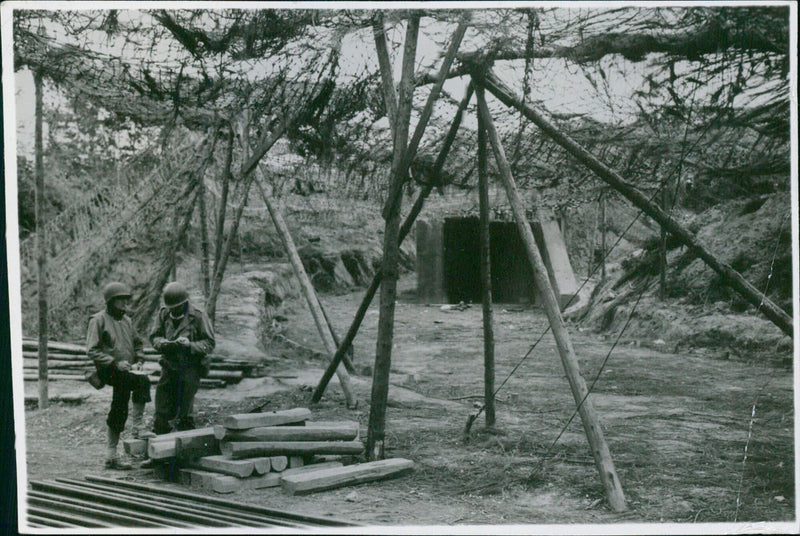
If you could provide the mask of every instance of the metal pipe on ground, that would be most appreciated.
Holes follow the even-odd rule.
[[[238,503],[227,500],[198,494],[180,490],[175,490],[155,485],[149,485],[125,481],[119,481],[109,478],[89,475],[85,477],[87,481],[110,484],[126,488],[148,491],[153,493],[195,500],[203,503],[234,508],[249,512],[279,517],[311,525],[324,526],[337,526],[344,527],[357,526],[356,523],[336,519],[317,517],[271,509],[259,506]]]
[[[231,524],[239,524],[237,519],[205,512],[179,507],[164,508],[154,500],[139,499],[136,504],[141,511],[159,514],[167,512],[178,520],[195,523],[200,526],[221,527],[231,526]],[[108,504],[123,506],[130,504],[130,498],[120,494],[62,483],[37,482],[30,484],[41,489],[48,489],[52,491],[59,491],[72,497],[88,499],[99,499]]]
[[[80,501],[81,504],[56,496],[52,498],[45,498],[29,494],[28,499],[28,504],[42,507],[51,508],[65,513],[83,515],[121,526],[132,527],[159,527],[170,526],[159,522],[153,522],[144,515],[133,516],[122,512],[131,512],[123,508],[118,510],[111,506],[93,503],[86,501]]]
[[[215,513],[262,525],[266,524],[270,525],[292,527],[303,527],[306,526],[273,516],[253,514],[230,507],[218,507],[214,508]],[[131,500],[150,499],[155,500],[154,494],[141,491],[133,490],[121,489],[115,486],[76,481],[78,485],[107,493],[114,493],[131,498]],[[172,497],[165,495],[159,495],[157,498],[158,502],[168,506],[185,507],[195,511],[207,514],[208,510],[201,505],[190,501]],[[56,479],[60,482],[70,479]]]
[[[92,518],[72,514],[68,514],[60,511],[28,504],[27,513],[62,522],[66,522],[78,527],[87,528],[111,528],[114,526],[107,523],[100,522]]]
[[[164,526],[176,528],[186,528],[193,527],[194,525],[178,521],[171,517],[145,513],[130,507],[119,507],[106,505],[102,505],[85,500],[65,496],[58,493],[32,490],[28,492],[28,498],[31,500],[35,499],[52,500],[73,506],[90,508],[94,508],[124,515],[134,515],[139,521],[139,519],[156,524],[155,526]],[[132,502],[131,505],[136,504]]]

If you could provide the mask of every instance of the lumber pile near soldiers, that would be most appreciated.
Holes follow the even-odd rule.
[[[84,380],[86,374],[94,370],[95,366],[89,358],[83,345],[51,341],[48,344],[48,380]],[[209,375],[201,380],[201,388],[217,388],[238,383],[245,377],[257,377],[263,374],[258,363],[244,360],[236,360],[212,355]],[[25,381],[36,381],[38,368],[38,340],[23,339],[23,377]],[[146,347],[144,351],[145,357],[142,373],[147,375],[152,383],[157,383],[160,375],[160,368],[158,364],[159,354],[152,348]]]
[[[221,493],[229,493],[245,489],[280,487],[288,494],[303,494],[400,476],[413,469],[413,462],[401,458],[365,463],[355,462],[364,454],[364,446],[359,437],[359,424],[352,421],[310,421],[311,413],[306,407],[279,411],[230,415],[220,425],[162,435],[148,440],[130,440],[124,443],[129,454],[146,456],[155,461],[154,468],[164,478],[193,487]]]

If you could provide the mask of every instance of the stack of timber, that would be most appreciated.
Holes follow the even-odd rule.
[[[359,439],[359,424],[351,421],[308,421],[312,413],[304,407],[280,411],[231,415],[225,418],[222,425],[202,429],[163,435],[150,440],[147,446],[147,454],[151,459],[169,462],[159,466],[159,470],[165,478],[198,488],[225,494],[245,489],[259,489],[281,486],[288,494],[302,494],[399,476],[411,470],[413,463],[408,460],[397,459],[368,463],[345,464],[364,453],[364,445]]]
[[[234,502],[152,484],[123,481],[95,476],[86,476],[84,480],[62,478],[48,481],[31,481],[28,489],[26,513],[28,525],[35,528],[108,528],[117,527],[194,529],[198,528],[237,527],[271,528],[282,527],[299,530],[317,527],[337,527],[356,526],[357,524],[336,519],[318,517]]]
[[[86,372],[94,371],[94,365],[88,357],[84,346],[78,344],[50,341],[48,345],[48,380],[84,380]],[[262,373],[259,364],[253,361],[229,359],[211,355],[210,371],[207,377],[201,380],[201,388],[216,388],[240,382],[244,377],[259,377]],[[38,381],[38,340],[23,339],[23,359],[24,381]],[[158,364],[159,354],[152,348],[147,347],[143,350],[146,360],[141,371],[149,376],[151,383],[157,383],[160,373],[160,368]]]

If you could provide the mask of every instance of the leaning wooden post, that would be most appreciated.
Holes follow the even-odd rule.
[[[482,118],[478,115],[478,174],[479,196],[480,230],[480,261],[484,351],[484,408],[486,428],[494,427],[496,419],[494,397],[495,368],[491,277],[490,218],[489,190],[486,151],[486,134]],[[483,98],[483,89],[478,87],[477,91],[479,98]]]
[[[601,266],[601,276],[602,280],[606,280],[606,227],[607,223],[606,212],[606,192],[604,188],[601,192],[600,200],[601,216],[601,260],[600,258]]]
[[[659,261],[660,266],[659,271],[659,296],[662,301],[666,299],[667,288],[666,285],[667,258],[667,229],[663,226],[661,226],[661,232],[659,250]],[[669,201],[667,188],[663,186],[661,193],[661,207],[666,213]]]
[[[37,69],[34,73],[35,93],[35,210],[36,232],[38,303],[38,408],[47,409],[49,405],[48,386],[48,319],[47,282],[47,249],[46,230],[44,224],[44,213],[45,193],[43,155],[43,127],[42,123],[43,107],[43,82],[41,72]]]
[[[751,284],[738,272],[712,254],[696,237],[656,204],[650,201],[642,192],[626,181],[615,171],[604,164],[587,150],[561,131],[541,114],[529,105],[524,103],[490,71],[474,73],[477,80],[499,100],[508,106],[514,107],[535,124],[554,141],[603,180],[663,227],[719,275],[721,280],[739,293],[747,301],[790,337],[794,337],[794,331],[792,317]]]
[[[384,210],[385,223],[383,256],[381,267],[382,274],[377,341],[371,395],[371,405],[368,423],[366,449],[367,460],[383,459],[384,455],[385,414],[387,404],[393,335],[394,317],[399,259],[399,237],[401,196],[391,194],[400,190],[406,173],[401,167],[406,151],[413,93],[413,75],[420,19],[420,12],[413,12],[409,19],[407,27],[393,149],[392,170],[389,187],[389,195]]]
[[[256,185],[268,209],[269,213],[283,244],[308,305],[318,331],[328,354],[332,356],[336,353],[337,348],[324,317],[316,293],[303,265],[300,257],[289,230],[280,212],[266,193],[258,180]],[[348,409],[356,409],[357,403],[352,392],[350,377],[346,370],[339,367],[336,371],[343,391]]]
[[[626,510],[625,498],[607,445],[605,441],[599,420],[590,397],[575,354],[544,264],[526,216],[525,209],[517,189],[499,137],[494,126],[488,107],[482,93],[477,91],[479,112],[483,120],[506,191],[511,208],[533,269],[536,289],[545,309],[558,348],[562,363],[586,433],[600,478],[605,488],[607,500],[612,509],[619,512]],[[538,194],[533,193],[533,214],[538,218],[539,208]]]
[[[378,269],[368,287],[351,324],[334,357],[319,382],[312,396],[312,403],[318,402],[322,396],[339,363],[352,343],[357,333],[382,279],[382,270]],[[460,104],[435,162],[432,175],[437,176],[441,173],[448,154],[457,134],[462,119],[473,93],[473,86],[471,82],[467,88],[466,93]],[[425,200],[434,188],[434,183],[428,183],[423,187],[405,220],[400,230],[400,244],[405,239],[419,214],[421,213]]]

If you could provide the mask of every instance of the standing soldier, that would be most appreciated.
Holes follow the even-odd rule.
[[[142,339],[137,333],[126,311],[132,294],[126,285],[118,282],[113,282],[106,285],[103,292],[106,305],[105,309],[94,314],[89,321],[86,344],[88,356],[95,364],[100,381],[113,387],[112,403],[106,422],[108,426],[108,452],[105,464],[105,468],[128,470],[133,467],[127,462],[119,459],[117,452],[119,440],[127,419],[129,402],[132,394],[133,404],[132,420],[134,436],[138,438],[153,437],[153,434],[146,430],[143,423],[145,404],[151,400],[149,378],[143,374],[134,374],[133,370],[140,369],[144,360]]]
[[[190,305],[187,291],[181,283],[173,282],[164,287],[163,298],[165,306],[161,308],[149,338],[155,350],[162,355],[160,362],[162,369],[161,377],[156,387],[154,432],[159,435],[177,430],[189,430],[195,428],[192,413],[194,398],[200,383],[200,379],[209,373],[209,355],[215,346],[214,330],[206,313]]]

